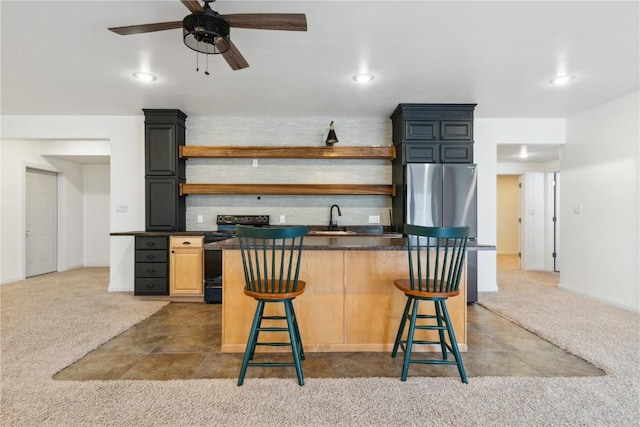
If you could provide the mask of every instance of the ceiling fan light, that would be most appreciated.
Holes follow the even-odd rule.
[[[229,25],[226,20],[217,16],[217,14],[209,9],[204,13],[196,13],[186,16],[183,20],[183,39],[186,46],[198,52],[205,54],[218,54],[226,52],[231,46],[227,43],[222,43],[229,34]]]

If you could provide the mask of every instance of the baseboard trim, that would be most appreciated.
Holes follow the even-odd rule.
[[[587,291],[581,289],[577,289],[565,286],[559,283],[558,288],[564,290],[578,294],[602,302],[630,311],[636,312],[640,312],[640,305],[635,305],[625,301],[595,292]]]

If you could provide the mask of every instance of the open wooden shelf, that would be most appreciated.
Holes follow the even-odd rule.
[[[180,157],[185,158],[286,158],[313,159],[380,159],[393,160],[395,157],[395,147],[359,147],[355,146],[347,147],[297,147],[275,146],[180,146]]]
[[[253,195],[263,195],[267,194],[272,195],[376,195],[395,196],[395,185],[373,185],[351,184],[196,184],[182,183],[180,186],[180,195],[199,194]]]

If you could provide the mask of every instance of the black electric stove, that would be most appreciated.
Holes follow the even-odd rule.
[[[216,223],[218,227],[217,231],[204,232],[204,244],[221,241],[235,237],[235,225],[250,225],[255,226],[268,227],[270,219],[269,215],[218,215]],[[218,303],[222,302],[222,251],[214,249],[212,250],[207,249],[205,252],[205,265],[204,269],[205,289],[205,294],[204,298],[207,303]]]

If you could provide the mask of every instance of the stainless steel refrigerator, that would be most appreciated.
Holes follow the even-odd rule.
[[[477,237],[477,164],[432,164],[410,163],[405,165],[406,200],[405,223],[418,225],[447,227],[464,226],[470,226],[470,241],[475,241]],[[467,303],[474,303],[477,299],[477,251],[467,251]]]

